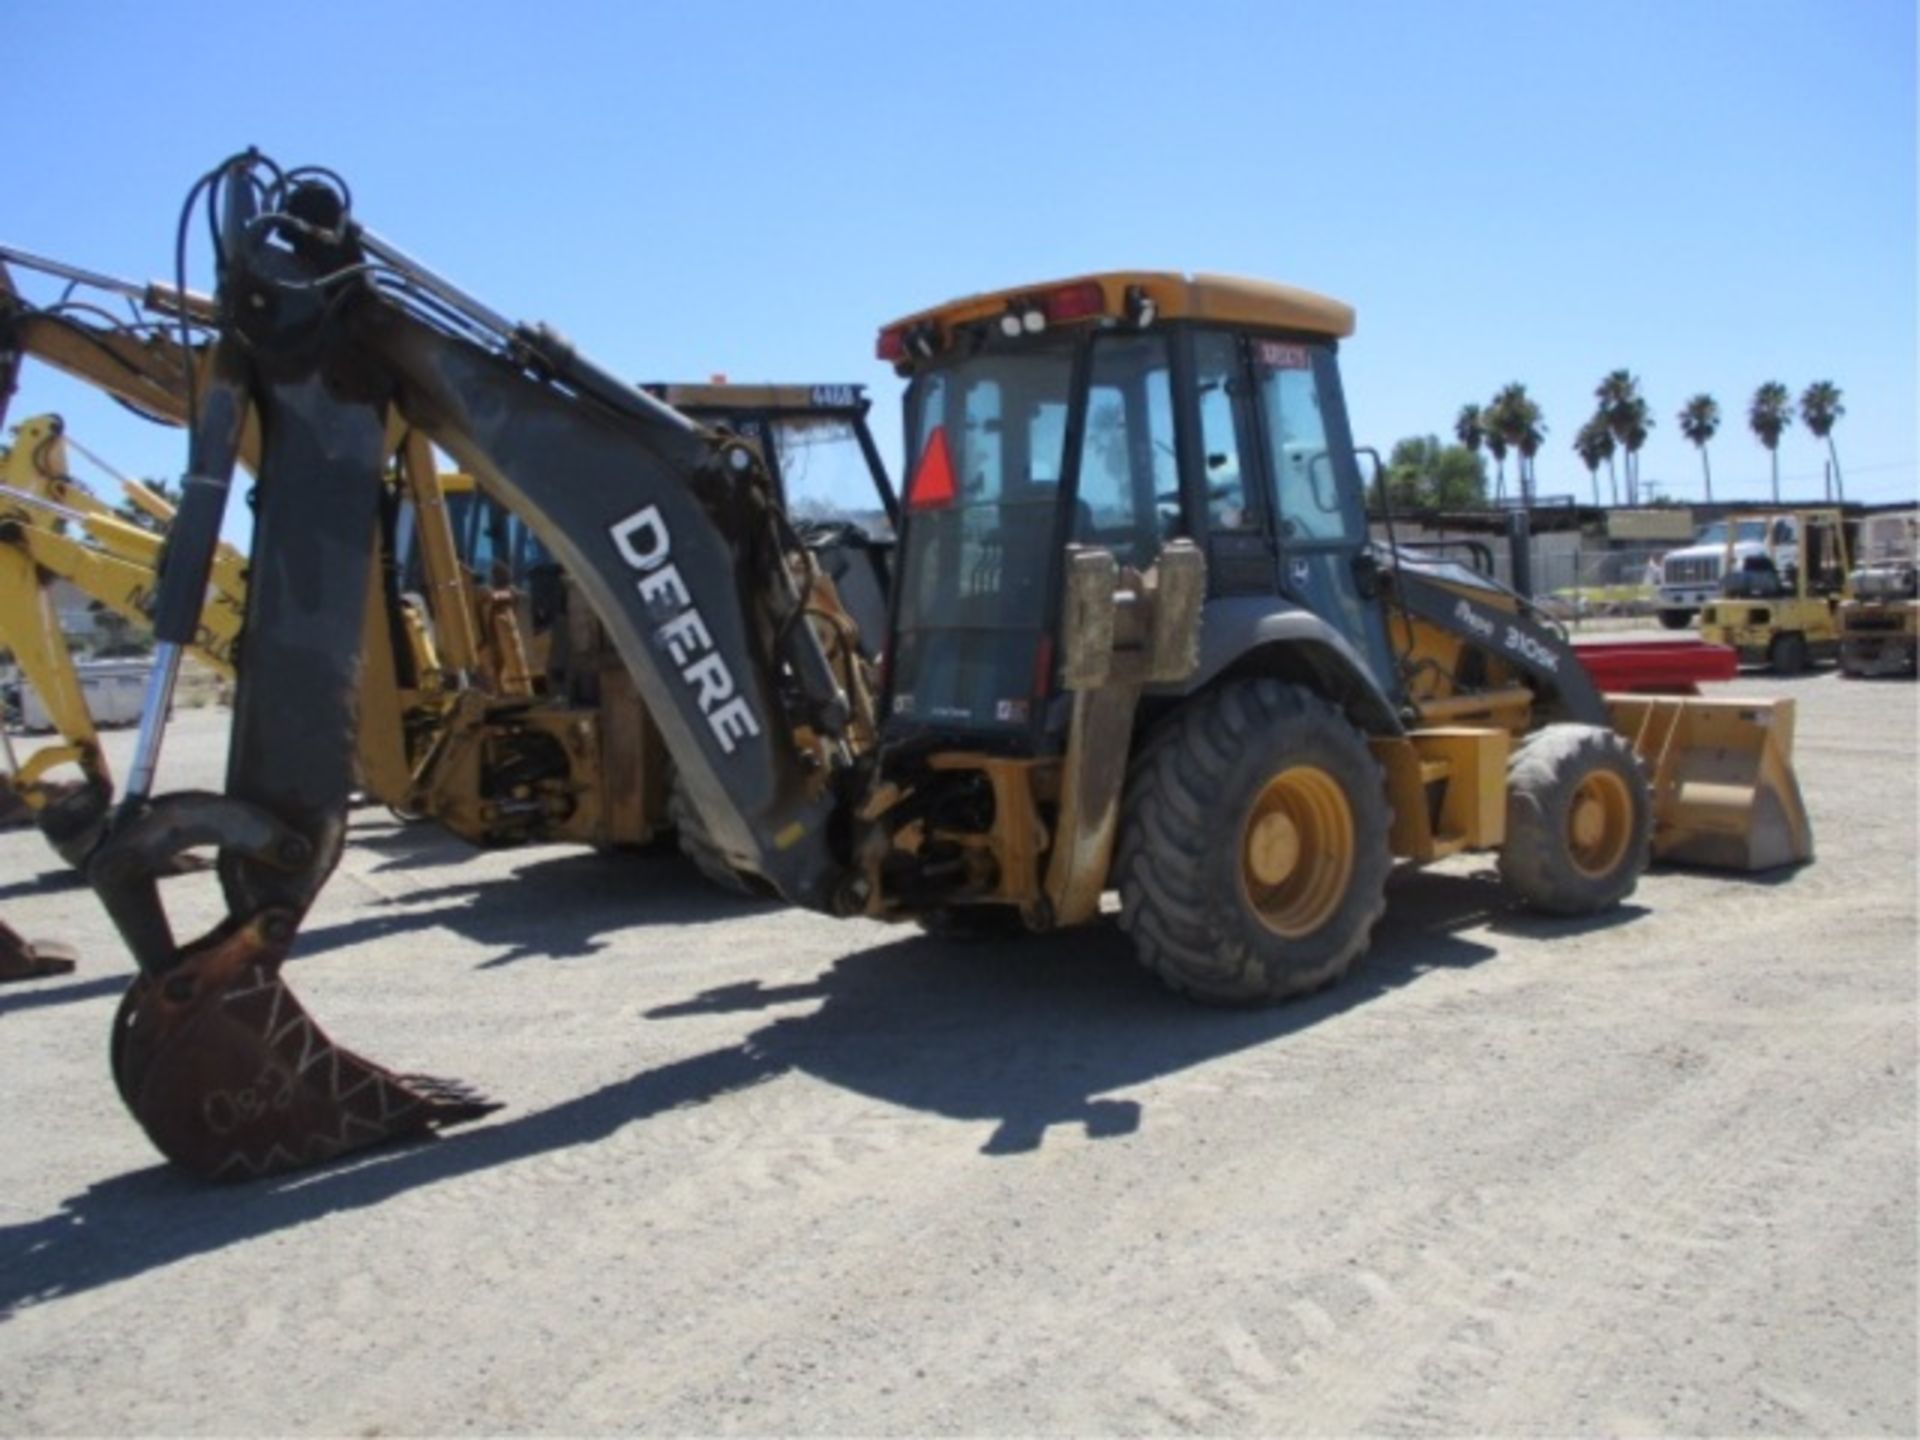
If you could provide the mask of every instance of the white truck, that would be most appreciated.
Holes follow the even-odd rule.
[[[95,725],[103,728],[132,725],[138,722],[152,661],[146,659],[81,662],[74,667],[89,712]],[[30,734],[51,732],[58,727],[31,683],[20,680],[22,729]]]
[[[1703,605],[1718,596],[1728,552],[1728,521],[1714,521],[1702,527],[1689,546],[1668,552],[1657,563],[1656,587],[1658,618],[1665,628],[1680,629],[1689,625]],[[1733,546],[1734,565],[1737,569],[1748,556],[1769,556],[1783,569],[1797,560],[1797,534],[1791,517],[1742,519]],[[1768,527],[1773,531],[1769,546]]]

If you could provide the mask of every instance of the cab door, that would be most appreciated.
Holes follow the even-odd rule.
[[[1200,329],[1191,332],[1188,348],[1180,353],[1188,373],[1175,384],[1193,398],[1192,418],[1184,428],[1182,470],[1187,477],[1189,532],[1200,537],[1205,550],[1209,592],[1217,596],[1272,594],[1278,550],[1273,516],[1259,478],[1258,438],[1244,336],[1225,330]]]
[[[1273,520],[1280,594],[1321,616],[1347,639],[1385,690],[1394,691],[1394,661],[1371,554],[1362,483],[1345,412],[1332,345],[1326,343],[1251,337],[1247,349],[1264,500]]]

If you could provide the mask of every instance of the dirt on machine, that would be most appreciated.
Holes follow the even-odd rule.
[[[332,1045],[286,986],[281,967],[345,837],[356,719],[352,698],[389,416],[398,416],[519,517],[561,567],[620,659],[717,857],[798,906],[954,931],[1046,931],[1096,922],[1109,892],[1139,960],[1172,989],[1222,1005],[1285,1001],[1341,979],[1367,950],[1393,864],[1485,851],[1520,902],[1551,915],[1597,914],[1630,894],[1651,858],[1752,872],[1807,861],[1813,840],[1791,765],[1792,701],[1602,695],[1558,624],[1482,567],[1371,542],[1338,359],[1355,317],[1342,302],[1259,280],[1129,271],[1004,290],[917,312],[881,330],[878,351],[906,380],[907,469],[882,631],[873,635],[783,505],[763,448],[707,425],[599,367],[549,328],[511,322],[360,224],[326,171],[283,171],[252,152],[224,164],[204,188],[220,244],[216,341],[156,605],[158,694],[189,632],[236,461],[237,415],[262,420],[254,559],[287,581],[250,590],[227,788],[222,795],[154,792],[164,706],[143,723],[127,800],[89,873],[140,968],[113,1027],[113,1075],[130,1109],[164,1155],[224,1179],[269,1173],[470,1118],[487,1104],[461,1087],[388,1070]],[[204,937],[176,939],[153,881],[168,857],[191,844],[217,846],[227,918]]]

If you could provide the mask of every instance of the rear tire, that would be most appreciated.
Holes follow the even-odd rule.
[[[1769,648],[1769,664],[1774,673],[1785,676],[1797,675],[1809,668],[1810,658],[1807,642],[1804,635],[1798,632],[1783,632],[1775,637]]]
[[[1695,611],[1664,609],[1658,612],[1659,624],[1669,630],[1680,630],[1688,627],[1694,617]]]
[[[1508,768],[1507,835],[1497,863],[1503,880],[1530,908],[1555,915],[1582,916],[1608,909],[1631,894],[1650,859],[1651,799],[1645,775],[1629,744],[1613,731],[1597,726],[1557,723],[1527,736],[1511,755]]]
[[[1363,952],[1384,906],[1384,885],[1392,864],[1383,774],[1362,736],[1328,700],[1269,678],[1235,683],[1193,701],[1142,753],[1129,776],[1114,870],[1122,904],[1121,920],[1142,963],[1173,989],[1216,1004],[1261,1004],[1303,995],[1341,978]]]

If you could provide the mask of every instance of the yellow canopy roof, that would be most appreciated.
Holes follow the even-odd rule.
[[[1115,271],[1017,287],[966,297],[908,315],[883,328],[890,330],[930,321],[947,329],[1000,315],[1013,303],[1092,283],[1100,285],[1105,301],[1102,314],[1124,315],[1127,289],[1138,286],[1155,302],[1159,316],[1303,332],[1344,339],[1354,333],[1355,311],[1343,302],[1300,288],[1244,277],[1159,271]]]

